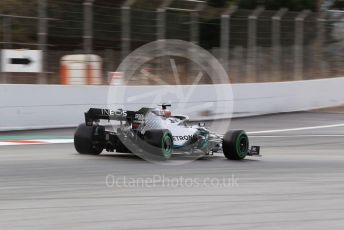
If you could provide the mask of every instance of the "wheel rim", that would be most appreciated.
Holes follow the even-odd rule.
[[[172,151],[172,140],[170,136],[169,135],[165,135],[162,141],[162,149],[164,158],[168,159],[169,158],[171,157]]]
[[[246,134],[243,133],[239,136],[236,147],[237,149],[238,155],[241,157],[245,157],[247,154],[249,146],[249,143],[248,138]]]

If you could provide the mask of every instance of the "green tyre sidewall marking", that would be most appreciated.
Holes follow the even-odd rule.
[[[161,146],[163,155],[165,159],[169,159],[171,157],[172,153],[172,144],[173,146],[172,140],[169,134],[170,133],[165,133],[163,136]],[[166,140],[170,140],[170,147],[169,149],[165,149],[164,146]]]
[[[246,139],[247,143],[249,143],[247,135],[243,132],[241,132],[236,140],[236,149],[238,157],[241,159],[245,158],[247,154],[248,148],[247,148],[245,152],[242,152],[240,146],[241,140]]]

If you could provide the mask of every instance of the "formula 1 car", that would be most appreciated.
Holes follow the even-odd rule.
[[[224,156],[228,159],[233,160],[241,160],[248,156],[258,156],[260,151],[260,146],[255,146],[249,147],[249,140],[247,134],[241,130],[229,131],[223,135],[217,134],[209,130],[201,122],[197,125],[188,125],[189,117],[181,115],[172,115],[169,109],[166,109],[172,105],[167,104],[163,104],[156,108],[142,108],[137,111],[114,110],[91,108],[85,115],[85,123],[80,125],[77,129],[74,136],[74,144],[77,151],[81,154],[90,154],[97,155],[101,153],[104,149],[109,152],[133,153],[142,157],[161,160],[166,160],[170,158],[174,152],[179,152],[193,154],[197,151],[204,155],[209,155],[215,152],[223,151]],[[100,120],[116,121],[120,123],[115,128],[109,129],[106,125],[100,125]]]

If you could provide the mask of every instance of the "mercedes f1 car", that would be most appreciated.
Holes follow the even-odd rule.
[[[170,158],[174,152],[179,152],[191,154],[198,152],[202,155],[208,155],[222,151],[226,158],[232,160],[241,160],[248,156],[258,156],[260,151],[260,146],[255,146],[249,147],[249,140],[247,134],[242,130],[232,130],[222,135],[217,134],[205,128],[204,124],[192,125],[188,125],[189,117],[182,115],[172,115],[168,108],[172,105],[164,104],[157,108],[142,108],[137,111],[114,110],[91,108],[85,115],[85,123],[81,124],[77,129],[74,136],[74,144],[77,151],[81,154],[90,154],[97,155],[101,153],[104,149],[109,152],[133,153],[144,158],[166,160]],[[118,124],[110,127],[100,124],[100,120],[116,121]]]

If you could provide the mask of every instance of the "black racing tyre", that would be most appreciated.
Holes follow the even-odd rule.
[[[223,142],[223,152],[226,158],[230,160],[242,160],[247,156],[249,149],[249,140],[247,134],[242,130],[237,130],[235,131],[229,131],[224,135]]]
[[[163,129],[163,130],[156,129],[154,130],[147,130],[144,134],[144,140],[148,145],[146,146],[144,150],[151,154],[158,160],[167,160],[171,158],[173,151],[173,140],[171,132],[168,130]]]
[[[74,146],[78,153],[82,154],[99,155],[103,150],[104,149],[100,146],[95,146],[93,143],[93,135],[95,127],[96,126],[86,126],[86,124],[80,124],[76,130],[75,134],[74,135]]]

